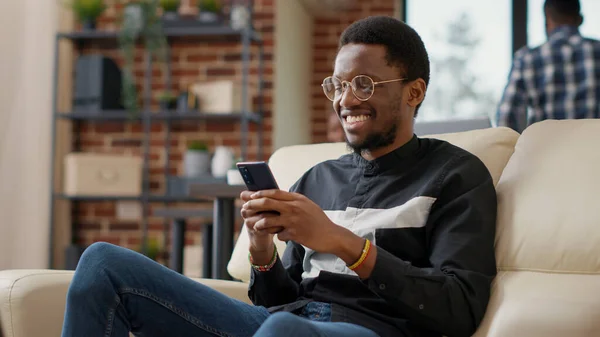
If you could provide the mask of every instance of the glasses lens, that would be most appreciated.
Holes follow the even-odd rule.
[[[369,98],[373,95],[374,87],[373,82],[371,78],[367,76],[359,75],[353,79],[352,84],[354,92],[358,99],[362,99],[365,100]]]
[[[326,78],[325,78],[322,85],[324,93],[328,99],[332,100],[332,102],[335,98],[336,92],[336,86],[341,88],[341,83],[332,77],[328,77]]]

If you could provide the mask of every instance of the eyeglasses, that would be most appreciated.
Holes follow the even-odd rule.
[[[350,82],[341,80],[333,76],[326,77],[323,81],[322,86],[325,95],[329,100],[333,101],[340,98],[344,91],[350,86],[355,97],[361,101],[366,101],[372,97],[374,93],[375,86],[381,84],[406,80],[405,78],[374,82],[371,77],[364,75],[358,75],[351,80]]]

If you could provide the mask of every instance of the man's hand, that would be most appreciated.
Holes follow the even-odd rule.
[[[265,190],[250,194],[250,198],[243,206],[242,211],[248,214],[255,214],[261,212],[276,211],[280,214],[263,214],[247,219],[247,226],[253,226],[254,232],[263,234],[268,233],[277,233],[279,239],[283,241],[291,240],[319,252],[326,253],[335,253],[340,239],[350,233],[346,229],[335,224],[330,220],[320,207],[306,197],[300,194],[287,192],[282,190]]]
[[[242,214],[251,237],[251,254],[255,260],[259,257],[267,264],[273,253],[273,248],[267,249],[270,254],[260,254],[258,247],[272,247],[267,244],[273,245],[272,240],[273,234],[277,233],[279,239],[283,241],[293,241],[321,253],[329,253],[337,256],[349,265],[357,261],[361,255],[364,244],[364,239],[356,235],[349,230],[332,222],[319,206],[303,195],[279,190],[266,190],[255,192],[242,192],[242,199],[245,203],[242,208]],[[354,271],[363,279],[369,277],[375,263],[376,247],[372,245],[372,250],[362,267]]]

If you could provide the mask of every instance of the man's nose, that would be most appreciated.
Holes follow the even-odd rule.
[[[347,85],[342,91],[340,99],[340,106],[343,107],[350,107],[355,106],[361,104],[361,103],[356,97],[352,91],[351,85]]]

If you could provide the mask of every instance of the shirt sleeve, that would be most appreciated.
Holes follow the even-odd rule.
[[[281,305],[295,301],[299,293],[299,286],[302,278],[303,268],[302,264],[305,252],[302,246],[292,241],[287,241],[285,252],[278,252],[277,260],[274,265],[269,271],[261,272],[251,268],[248,296],[254,305],[269,307]],[[299,181],[290,188],[290,192],[294,192],[298,189]]]
[[[525,125],[520,125],[519,121],[525,118],[527,111],[527,99],[524,78],[524,57],[527,49],[520,49],[515,55],[510,73],[509,78],[499,105],[496,118],[497,126],[502,127],[508,127],[518,132],[525,128]]]
[[[429,247],[429,268],[416,267],[405,261],[378,247],[375,265],[371,275],[365,282],[370,289],[388,302],[402,315],[415,324],[427,327],[442,334],[452,336],[471,336],[479,325],[484,315],[490,295],[491,283],[496,274],[496,265],[494,248],[497,202],[494,185],[488,170],[478,158],[472,155],[450,161],[441,187],[440,194],[433,206],[427,223]]]

